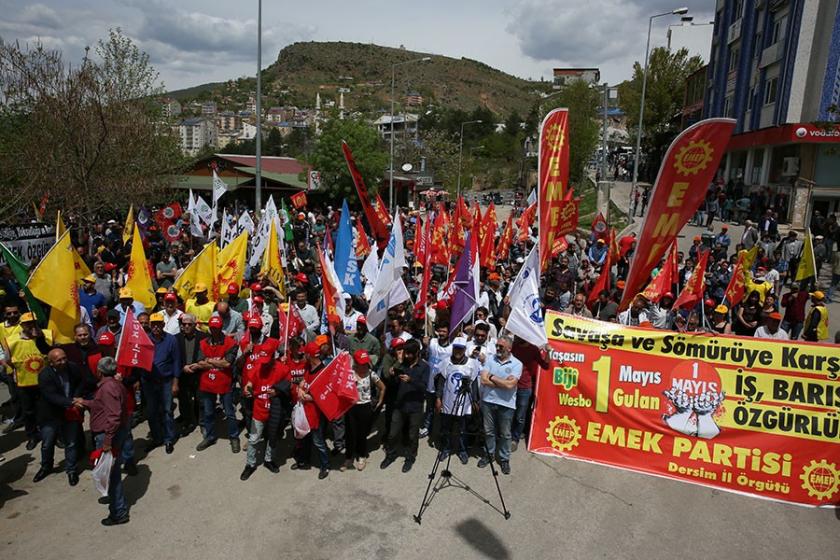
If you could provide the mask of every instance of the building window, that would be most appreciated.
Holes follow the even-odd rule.
[[[755,93],[755,89],[754,87],[750,88],[750,89],[748,93],[747,106],[747,111],[751,111],[753,109]]]
[[[774,44],[784,39],[786,34],[788,18],[787,15],[783,15],[774,20],[772,31],[772,39],[771,44]]]
[[[763,36],[760,32],[756,34],[753,49],[753,58],[759,58],[761,54],[762,50],[762,42]]]
[[[732,96],[731,95],[724,98],[724,104],[723,117],[731,117],[733,112]]]
[[[764,105],[769,105],[775,103],[777,98],[778,77],[775,77],[767,81],[764,97]]]
[[[730,49],[728,71],[733,72],[737,70],[738,60],[739,62],[740,47],[735,46]]]

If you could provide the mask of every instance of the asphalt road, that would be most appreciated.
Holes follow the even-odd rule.
[[[126,478],[125,487],[131,509],[131,523],[115,528],[103,528],[98,521],[107,514],[107,506],[100,504],[88,470],[77,487],[68,487],[65,474],[54,474],[35,485],[31,479],[37,469],[38,454],[24,452],[22,433],[0,436],[0,449],[8,458],[0,466],[0,549],[4,558],[31,558],[65,560],[69,558],[200,559],[233,557],[330,559],[379,558],[629,558],[652,559],[728,557],[746,559],[797,558],[830,558],[840,545],[840,518],[832,511],[784,505],[581,462],[537,456],[520,449],[513,455],[511,476],[500,476],[500,486],[512,515],[508,521],[497,511],[499,500],[490,470],[453,462],[453,473],[490,503],[462,489],[446,488],[434,497],[419,526],[414,521],[436,455],[423,442],[417,464],[409,474],[400,473],[401,460],[382,472],[378,466],[384,452],[376,450],[366,471],[332,472],[326,480],[318,481],[316,471],[290,471],[286,446],[279,475],[260,467],[248,482],[239,481],[245,453],[233,455],[225,441],[196,454],[197,434],[179,442],[171,456],[159,448],[141,460],[139,476]],[[141,439],[146,431],[143,424],[134,434]]]

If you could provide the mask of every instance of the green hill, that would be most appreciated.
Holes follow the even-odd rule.
[[[484,105],[502,118],[515,110],[524,116],[539,97],[538,92],[550,89],[550,82],[533,82],[504,73],[478,61],[464,58],[459,59],[368,44],[340,42],[302,42],[290,45],[280,51],[276,61],[263,71],[264,106],[295,105],[299,107],[314,107],[316,93],[320,93],[322,102],[338,101],[340,89],[344,90],[345,108],[371,114],[389,108],[392,64],[429,56],[431,61],[397,66],[396,96],[399,104],[409,91],[422,95],[424,105],[470,110]],[[241,78],[222,83],[206,84],[169,93],[183,102],[210,100],[216,101],[222,109],[236,109],[245,104],[255,89],[255,78]]]

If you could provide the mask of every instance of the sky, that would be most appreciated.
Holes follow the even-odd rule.
[[[263,0],[263,67],[270,64],[284,46],[299,41],[345,41],[371,43],[454,57],[472,58],[521,78],[550,79],[553,67],[600,67],[603,81],[614,84],[630,77],[634,61],[643,60],[649,16],[686,6],[697,24],[713,20],[715,0],[425,0],[421,2],[358,0],[354,1],[286,2],[279,0]],[[167,90],[177,89],[256,73],[257,0],[177,0],[44,0],[34,3],[21,0],[0,0],[0,37],[5,41],[35,42],[62,51],[66,60],[75,63],[83,58],[85,46],[93,46],[112,29],[118,27],[148,53]],[[708,60],[711,26],[705,26],[706,32],[681,34],[680,45]],[[679,15],[654,19],[652,47],[665,45],[668,25],[679,23]]]

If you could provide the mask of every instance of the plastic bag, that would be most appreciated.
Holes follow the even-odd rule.
[[[106,452],[101,454],[96,462],[92,471],[95,489],[99,492],[102,497],[107,497],[109,488],[110,473],[114,463],[114,456],[112,452]]]
[[[293,408],[292,413],[292,422],[295,433],[295,438],[300,439],[304,438],[310,431],[310,426],[302,403],[298,401]]]

